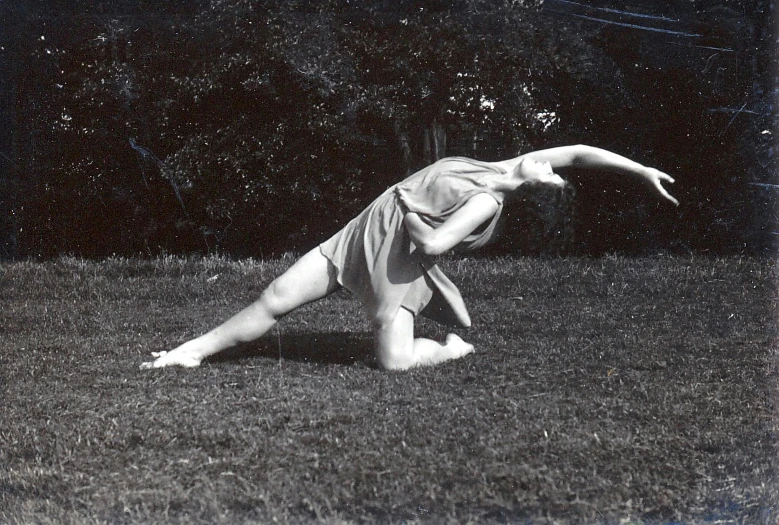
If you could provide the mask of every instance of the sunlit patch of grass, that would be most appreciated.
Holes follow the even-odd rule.
[[[214,325],[254,299],[272,278],[292,263],[292,256],[272,261],[163,257],[151,260],[113,258],[98,262],[66,257],[49,263],[24,262],[0,264],[0,325],[3,404],[0,431],[0,523],[280,523],[498,522],[567,523],[769,522],[775,517],[774,442],[777,428],[770,400],[775,394],[775,271],[771,261],[744,258],[442,259],[443,270],[460,286],[474,320],[474,328],[457,332],[477,346],[477,354],[443,366],[400,373],[383,372],[365,363],[371,347],[368,324],[346,291],[294,313],[257,344],[211,360],[198,369],[142,371],[137,366],[154,350],[166,349]],[[442,338],[447,329],[422,320],[419,334]]]

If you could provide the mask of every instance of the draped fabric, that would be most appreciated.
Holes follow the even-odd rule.
[[[435,229],[476,194],[489,193],[498,203],[500,207],[491,221],[470,235],[457,246],[456,250],[471,250],[481,247],[493,238],[503,207],[502,196],[491,191],[484,182],[486,176],[505,173],[500,169],[488,163],[460,157],[443,158],[388,189],[340,231],[320,246],[320,252],[336,266],[338,282],[356,296],[366,309],[369,316],[378,326],[385,326],[394,320],[400,307],[442,323],[468,327],[472,323],[459,291],[435,263],[435,258],[423,253],[415,247],[403,224],[404,213],[415,212],[426,223]]]

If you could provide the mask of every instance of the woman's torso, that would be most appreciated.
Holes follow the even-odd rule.
[[[488,183],[493,176],[506,174],[503,169],[493,164],[462,157],[447,157],[417,172],[391,188],[406,211],[417,213],[429,226],[437,227],[458,210],[473,196],[479,193],[488,193],[498,202],[499,208],[491,221],[484,224],[462,242],[459,248],[467,250],[481,247],[494,237],[497,223],[503,209],[503,196],[491,189]]]

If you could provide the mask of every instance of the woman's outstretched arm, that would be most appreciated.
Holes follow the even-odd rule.
[[[663,182],[673,183],[674,179],[662,171],[648,167],[617,154],[604,149],[583,145],[573,145],[536,151],[524,155],[540,162],[549,162],[553,169],[568,167],[574,167],[592,169],[600,169],[637,177],[659,195],[678,206],[678,200],[671,196],[662,185]]]

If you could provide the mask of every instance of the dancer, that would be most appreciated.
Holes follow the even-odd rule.
[[[345,286],[362,304],[372,321],[375,358],[385,369],[402,369],[435,364],[462,357],[474,351],[474,347],[452,333],[442,342],[413,337],[414,319],[420,314],[443,323],[469,327],[471,322],[459,291],[435,263],[435,256],[455,248],[469,250],[478,248],[493,239],[506,198],[528,183],[562,189],[567,183],[553,171],[558,168],[573,167],[612,171],[641,180],[656,194],[678,206],[678,202],[661,184],[675,182],[669,175],[603,149],[581,145],[574,145],[536,151],[500,162],[483,162],[461,157],[444,158],[389,188],[338,233],[306,254],[285,272],[274,280],[255,302],[216,328],[168,352],[151,353],[157,359],[141,364],[142,369],[172,366],[195,367],[206,357],[261,337],[282,317],[302,305],[322,298]]]

